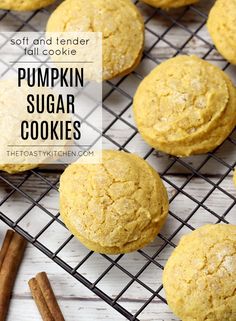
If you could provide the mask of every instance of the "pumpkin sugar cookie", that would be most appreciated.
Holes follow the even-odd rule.
[[[94,251],[102,253],[112,254],[125,253],[137,250],[143,247],[155,239],[166,219],[168,212],[168,199],[166,190],[158,174],[146,161],[135,155],[117,151],[107,150],[102,153],[102,162],[98,164],[85,164],[75,163],[67,167],[60,180],[60,210],[62,218],[68,228],[85,246]]]
[[[0,9],[8,10],[23,11],[29,11],[39,9],[50,5],[56,1],[54,0],[0,0]]]
[[[200,0],[141,0],[144,2],[154,7],[161,8],[165,9],[176,8],[189,5],[192,4],[196,3]]]
[[[236,90],[228,76],[221,70],[217,67],[201,59],[194,56],[179,56],[168,60],[158,66],[141,82],[135,95],[133,104],[135,120],[139,131],[142,136],[147,143],[158,150],[177,156],[187,156],[204,153],[211,151],[221,144],[233,130],[236,124]]]
[[[207,225],[200,228],[181,238],[180,242],[170,257],[164,269],[163,279],[163,283],[168,304],[177,317],[184,321],[236,321],[236,225],[218,224],[216,225]]]
[[[236,0],[217,0],[210,12],[207,24],[208,30],[210,34],[217,49],[224,58],[233,64],[236,64],[236,22],[235,24],[236,18]]]
[[[26,171],[32,169],[36,168],[39,165],[35,164],[3,164],[5,165],[0,164],[0,171],[2,171],[6,172],[10,174],[14,174]]]
[[[36,118],[40,129],[40,123],[46,121],[49,123],[52,121],[59,121],[64,120],[67,116],[56,113],[37,113],[37,115],[32,116],[32,114],[28,112],[26,107],[27,97],[29,93],[36,96],[48,93],[53,93],[53,91],[49,91],[44,88],[36,86],[32,88],[27,87],[26,83],[19,87],[13,79],[9,79],[7,80],[0,80],[0,133],[1,131],[0,140],[0,154],[1,158],[0,167],[0,171],[4,171],[12,174],[29,170],[38,167],[39,164],[47,163],[48,157],[41,151],[51,152],[53,153],[59,150],[57,148],[54,144],[49,149],[47,141],[40,138],[37,141],[37,148],[34,148],[35,140],[30,137],[30,125]],[[25,134],[29,136],[26,140],[22,140],[22,122],[25,121],[29,124],[24,129]],[[9,151],[13,152],[13,161],[9,164],[8,150]],[[41,152],[37,157],[31,156],[29,154],[35,152]],[[61,140],[61,143],[66,146],[62,150],[66,149],[67,140]],[[44,132],[49,133],[47,127]],[[34,133],[38,131],[35,129]]]
[[[119,76],[126,75],[136,68],[140,61],[142,56],[144,45],[144,21],[136,6],[129,0],[66,0],[56,9],[50,17],[47,26],[47,32],[102,32],[103,36],[102,44],[103,46],[103,79],[106,80]]]

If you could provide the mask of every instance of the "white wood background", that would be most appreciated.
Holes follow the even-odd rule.
[[[27,281],[37,273],[45,270],[49,276],[63,312],[67,321],[103,321],[107,320],[120,321],[125,319],[69,275],[39,251],[29,244],[16,281],[7,321],[37,321],[41,320],[30,294]],[[232,199],[217,188],[204,204],[219,215],[223,214],[228,207],[235,201],[236,190],[232,182],[232,171],[228,176],[219,185],[235,198]],[[159,300],[155,299],[143,312],[140,316],[140,320],[147,321],[169,321],[178,320],[171,312],[168,307]],[[152,295],[135,283],[122,297],[120,303],[130,311],[135,312]],[[130,279],[117,269],[112,269],[108,276],[99,283],[99,287],[114,298]],[[94,254],[88,262],[80,268],[79,272],[93,282],[108,267],[108,262],[100,255]],[[31,203],[15,192],[8,201],[1,206],[0,210],[11,218],[16,220]],[[69,236],[68,232],[55,222],[39,240],[53,251]],[[21,227],[27,229],[33,236],[50,220],[48,216],[38,209],[34,208],[20,224]],[[73,267],[89,252],[79,242],[73,239],[69,244],[59,255]],[[188,216],[197,204],[183,194],[178,194],[171,204],[171,211],[183,219]],[[184,191],[199,201],[212,189],[212,185],[200,178],[195,177],[186,186]],[[229,168],[211,159],[200,171],[213,182],[217,182]],[[134,274],[147,262],[138,252],[123,256],[120,264]],[[155,290],[161,283],[161,272],[153,263],[139,278]],[[179,164],[175,164],[165,177],[179,187],[185,182],[190,172]],[[195,228],[207,223],[215,223],[218,219],[204,209],[200,207],[189,222]],[[128,136],[132,134],[132,130],[119,121],[109,130],[108,135],[122,144]],[[236,149],[230,142],[226,142],[217,153],[217,157],[235,167]],[[21,188],[35,199],[45,190],[45,186],[38,178],[32,178]],[[166,35],[166,39],[178,47],[185,42],[189,35],[180,28],[175,27]],[[172,160],[161,153],[154,153],[147,160],[161,173]],[[194,53],[201,56],[207,51],[207,45],[195,37],[186,45],[186,53]],[[58,209],[58,194],[52,190],[40,203],[56,215]],[[128,145],[128,149],[142,156],[150,149],[142,140],[138,134]],[[163,60],[174,54],[175,50],[170,50],[165,42],[160,41],[157,46],[153,49],[152,54]],[[121,106],[127,104],[127,100],[115,92],[105,103],[116,112],[120,111]],[[19,22],[12,16],[8,15],[0,24],[0,31],[16,30],[19,26]],[[157,16],[148,23],[148,27],[155,30],[160,34],[169,26],[163,18]],[[180,226],[180,222],[170,216],[162,232],[163,236],[168,237]],[[138,84],[137,79],[132,75],[120,86],[132,96]],[[47,16],[44,12],[39,12],[30,23],[44,30]],[[188,15],[184,22],[191,30],[195,30],[201,21],[197,16]],[[171,246],[167,246],[158,257],[157,261],[164,265],[172,250]],[[154,243],[143,250],[151,256],[163,242],[159,237]],[[139,67],[138,71],[144,75],[155,65],[145,59]],[[184,160],[196,168],[206,156],[195,156]],[[227,220],[232,224],[236,224],[235,204],[227,216]],[[0,181],[0,201],[9,191],[9,187]],[[206,13],[213,1],[202,1],[199,6]],[[152,14],[152,9],[142,4],[141,8],[145,18]],[[173,240],[176,244],[182,235],[190,230],[184,226]],[[170,198],[176,194],[176,190],[172,185],[165,182]],[[104,112],[104,126],[108,125],[113,119],[109,112]],[[199,35],[205,39],[211,41],[205,27],[199,31]],[[122,116],[133,124],[131,108]],[[0,222],[0,243],[7,228],[4,224]],[[20,177],[16,175],[10,178],[15,185],[20,181]],[[231,67],[226,70],[235,79],[235,68]],[[147,46],[154,40],[149,32],[147,34]],[[104,147],[116,148],[109,142],[104,140]],[[25,20],[31,14],[23,12],[20,17]],[[214,50],[210,57],[214,59],[220,58]],[[110,89],[109,85],[105,85],[104,92]],[[53,176],[48,174],[47,179],[53,180]],[[223,67],[224,63],[215,62]],[[175,17],[177,13],[173,12],[171,16]]]

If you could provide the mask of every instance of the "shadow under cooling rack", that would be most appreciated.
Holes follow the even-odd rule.
[[[207,34],[205,25],[209,8],[202,6],[192,6],[171,12],[167,12],[152,8],[135,0],[144,17],[146,29],[146,40],[144,56],[140,65],[131,75],[105,83],[103,102],[104,119],[103,138],[104,148],[112,148],[136,153],[145,159],[160,172],[168,191],[170,203],[170,215],[165,227],[150,246],[131,254],[110,256],[91,252],[81,245],[67,230],[60,218],[58,203],[58,187],[61,171],[36,169],[19,175],[10,175],[0,172],[0,219],[16,231],[99,297],[105,301],[129,320],[147,320],[150,315],[166,314],[165,321],[174,320],[167,307],[162,284],[162,273],[165,263],[182,235],[204,224],[215,223],[236,224],[235,209],[236,200],[231,175],[236,163],[236,131],[219,147],[214,152],[204,155],[186,158],[171,157],[153,150],[143,142],[132,120],[132,97],[139,83],[148,72],[160,62],[179,54],[195,54],[218,65],[232,75],[232,67],[218,55]],[[50,12],[47,8],[32,13],[17,14],[9,11],[0,11],[0,25],[13,32],[22,31],[43,31]],[[17,213],[11,212],[9,205],[13,201],[18,209]],[[7,68],[0,59],[0,68]]]

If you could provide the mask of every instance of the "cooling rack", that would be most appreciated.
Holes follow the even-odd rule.
[[[235,207],[236,201],[234,189],[230,184],[232,171],[236,164],[236,131],[220,146],[214,151],[205,155],[186,158],[170,157],[152,149],[145,144],[139,135],[132,118],[132,97],[138,84],[151,69],[162,61],[180,54],[195,54],[216,64],[232,76],[236,73],[232,66],[224,61],[218,54],[211,42],[206,30],[207,14],[213,1],[202,2],[198,5],[172,11],[164,11],[152,8],[138,1],[134,1],[144,15],[146,30],[146,40],[144,56],[138,69],[130,75],[104,84],[103,111],[103,140],[104,148],[111,148],[137,153],[152,164],[160,173],[169,193],[170,205],[170,213],[168,222],[153,244],[133,254],[110,256],[97,254],[89,251],[76,241],[64,226],[57,209],[51,205],[52,199],[58,200],[58,186],[61,170],[43,169],[32,170],[19,175],[11,175],[0,173],[1,186],[4,190],[4,195],[0,200],[0,219],[19,233],[61,267],[129,320],[147,320],[146,316],[151,310],[151,303],[156,303],[164,314],[168,310],[161,280],[162,270],[167,259],[182,235],[205,223],[236,223]],[[0,30],[13,32],[22,31],[30,31],[39,32],[45,29],[46,22],[53,7],[29,13],[18,13],[7,11],[0,11]],[[124,297],[132,297],[134,288],[142,294],[143,300],[139,300],[132,306]],[[114,291],[107,287],[105,280],[112,280],[114,271],[119,277],[119,285],[113,281]],[[8,204],[13,201],[18,202],[19,212],[9,213]],[[129,266],[127,256],[133,255],[137,264]],[[77,258],[76,264],[70,260],[70,254]],[[37,186],[37,193],[33,194],[32,185]],[[168,319],[167,314],[164,320],[177,320],[172,316]],[[5,67],[0,61],[0,69]],[[150,283],[150,277],[156,280]]]

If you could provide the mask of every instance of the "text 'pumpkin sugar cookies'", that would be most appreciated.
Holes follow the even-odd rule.
[[[163,277],[163,283],[168,304],[175,314],[183,321],[236,321],[236,225],[207,225],[198,229],[190,234],[183,237],[166,264]]]
[[[192,4],[197,2],[200,0],[141,0],[144,2],[152,6],[159,8],[167,9],[172,8],[176,8]]]
[[[236,92],[235,88],[227,75],[217,67],[201,59],[194,56],[180,56],[168,60],[157,67],[142,81],[134,97],[134,114],[138,129],[145,140],[152,146],[157,149],[176,156],[186,156],[208,152],[220,145],[231,132],[235,126],[236,122]]]
[[[0,9],[8,10],[25,11],[29,11],[39,9],[48,6],[56,1],[54,0],[0,0]]]
[[[222,56],[227,60],[233,64],[236,64],[236,22],[235,24],[236,18],[236,0],[217,0],[210,12],[207,24],[208,29],[211,36],[216,47]]]
[[[60,207],[61,215],[66,225],[73,234],[86,246],[90,249],[97,252],[113,254],[130,252],[142,248],[154,239],[160,230],[166,219],[168,211],[168,200],[166,190],[159,176],[153,168],[145,161],[136,155],[111,150],[109,151],[103,151],[102,163],[98,164],[83,164],[75,163],[69,166],[61,176],[60,185]]]
[[[66,0],[56,9],[49,19],[47,27],[47,32],[103,32],[103,79],[107,80],[115,77],[127,74],[133,70],[139,63],[142,55],[144,44],[144,23],[140,13],[134,4],[129,0],[77,0]]]

